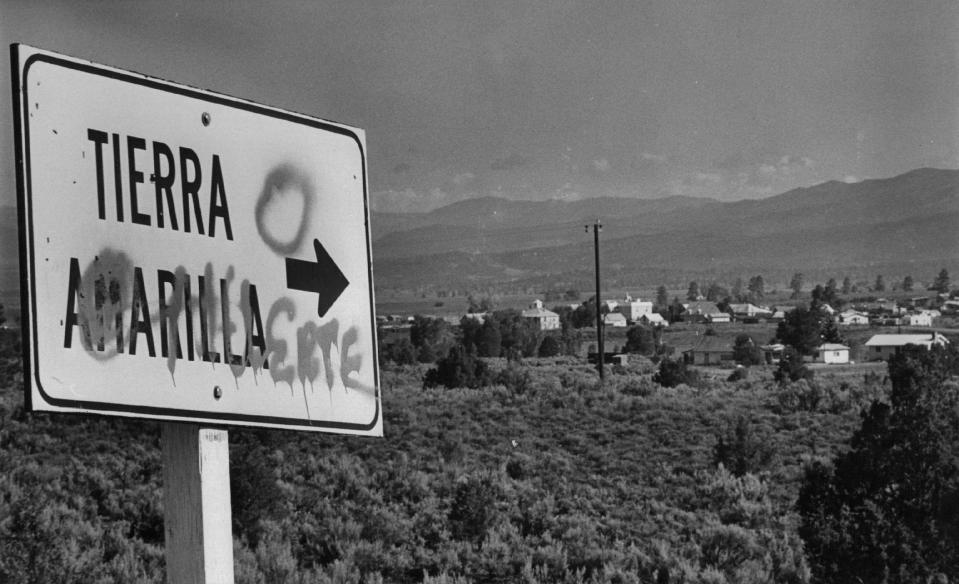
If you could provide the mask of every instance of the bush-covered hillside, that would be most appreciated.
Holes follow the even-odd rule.
[[[397,367],[382,372],[386,438],[376,439],[235,428],[230,431],[236,574],[238,582],[803,582],[811,579],[794,509],[806,464],[838,455],[860,422],[860,407],[889,391],[883,376],[818,377],[779,387],[767,372],[736,382],[703,380],[698,387],[663,388],[651,381],[654,368],[648,365],[618,371],[600,387],[591,368],[565,357],[512,364],[493,359],[496,386],[478,389],[423,389],[424,366]],[[0,582],[163,582],[164,573],[158,425],[146,421],[23,413],[20,362],[7,350],[0,367]]]

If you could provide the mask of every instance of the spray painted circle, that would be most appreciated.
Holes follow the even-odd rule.
[[[315,197],[315,190],[311,180],[304,172],[288,164],[284,164],[273,169],[267,176],[255,208],[256,227],[263,241],[278,255],[290,255],[300,247],[310,218]],[[285,210],[289,210],[292,206],[298,210],[296,214],[299,223],[294,230],[291,224],[277,222]]]
[[[101,250],[83,272],[81,279],[81,287],[78,305],[78,323],[82,332],[83,344],[88,353],[98,360],[108,360],[125,351],[129,339],[124,339],[124,328],[123,316],[131,309],[132,281],[134,266],[132,260],[122,251],[107,248]]]

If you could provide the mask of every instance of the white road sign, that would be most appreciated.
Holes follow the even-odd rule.
[[[21,229],[21,265],[27,389],[32,409],[382,435],[382,423],[376,351],[364,132],[357,129],[16,44],[12,47]]]

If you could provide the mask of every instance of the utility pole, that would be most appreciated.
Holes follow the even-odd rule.
[[[595,277],[596,287],[595,298],[596,312],[597,346],[598,350],[597,357],[597,368],[600,380],[604,380],[604,342],[603,319],[601,311],[600,272],[599,239],[599,233],[602,228],[601,222],[598,218],[593,225],[594,241],[595,265]],[[586,225],[585,230],[588,234],[590,225]]]

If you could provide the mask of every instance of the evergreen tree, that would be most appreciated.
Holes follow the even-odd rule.
[[[746,366],[757,365],[761,364],[763,360],[762,352],[759,347],[751,337],[747,334],[743,333],[736,336],[733,347],[733,358],[736,362]]]
[[[699,299],[700,293],[699,286],[696,281],[690,281],[686,297],[690,301],[695,301]]]
[[[737,277],[732,288],[731,293],[732,298],[736,302],[743,302],[744,298],[743,289],[743,280],[741,277]]]
[[[825,287],[823,301],[825,303],[835,307],[839,300],[837,292],[837,281],[833,278],[829,278]]]
[[[465,347],[456,343],[449,351],[448,355],[438,361],[436,367],[428,370],[424,378],[424,387],[431,388],[442,385],[448,388],[466,387],[471,388],[476,388],[490,384],[491,374],[486,363],[476,355],[475,347],[471,346]]]
[[[681,384],[685,384],[693,386],[697,384],[699,380],[698,372],[688,368],[685,362],[681,359],[676,360],[664,359],[660,362],[658,371],[653,377],[653,381],[664,387],[674,387]]]
[[[625,351],[647,355],[652,355],[655,351],[655,339],[652,331],[645,327],[638,325],[628,328],[626,336],[627,340],[625,346]]]
[[[498,322],[493,318],[487,318],[481,326],[477,336],[476,345],[478,355],[482,357],[499,357],[502,349],[502,336],[500,331]]]
[[[755,302],[761,301],[765,295],[765,286],[763,277],[760,275],[752,277],[749,281],[748,288],[751,300]]]
[[[850,294],[853,288],[851,280],[849,276],[846,276],[843,281],[842,288],[842,294],[846,295]]]
[[[720,300],[724,297],[728,295],[728,291],[726,289],[716,282],[711,282],[707,290],[706,299],[710,301],[716,302]]]
[[[667,289],[664,285],[660,285],[657,289],[656,302],[657,308],[661,310],[665,309],[668,305],[669,302]]]
[[[914,281],[911,275],[907,275],[903,280],[902,285],[902,289],[908,292],[913,291],[914,287]]]
[[[546,335],[543,339],[539,347],[538,352],[538,357],[553,357],[562,354],[563,346],[559,339],[554,335]]]
[[[959,351],[955,348],[909,346],[890,359],[888,366],[892,389],[889,403],[875,402],[863,415],[861,427],[853,436],[849,450],[828,464],[818,462],[807,469],[796,505],[801,519],[800,531],[816,581],[832,584],[851,582],[885,582],[891,584],[943,581],[942,575],[959,575],[959,382]]]
[[[829,315],[820,310],[818,305],[814,304],[808,308],[804,306],[800,306],[786,314],[785,318],[777,327],[776,338],[781,342],[794,348],[802,355],[813,355],[815,351],[824,341],[831,342],[842,342],[834,325]],[[828,332],[829,340],[825,338]]]
[[[774,379],[779,383],[784,384],[790,381],[797,381],[801,379],[812,379],[813,373],[805,364],[802,354],[793,347],[787,347],[780,359],[777,369],[774,373]]]
[[[753,426],[746,416],[739,416],[735,425],[723,434],[717,436],[717,441],[713,451],[713,463],[717,465],[721,464],[735,476],[740,477],[750,473],[757,473],[769,466],[775,456],[775,451],[767,438],[754,431]]]
[[[936,277],[932,289],[940,293],[948,293],[950,290],[950,279],[948,271],[944,268],[943,268]]]
[[[791,298],[795,299],[800,296],[804,281],[804,277],[802,273],[797,272],[793,276],[790,282],[790,288],[792,291]]]
[[[873,288],[874,291],[879,292],[883,292],[886,288],[883,276],[881,275],[877,275]]]

